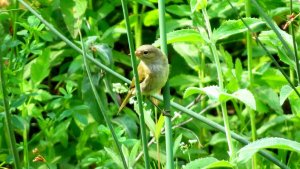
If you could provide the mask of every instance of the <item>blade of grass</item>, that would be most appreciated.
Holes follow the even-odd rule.
[[[135,89],[138,103],[138,107],[140,123],[140,128],[142,137],[142,141],[144,153],[145,167],[146,169],[150,169],[150,159],[147,144],[146,130],[146,126],[144,117],[143,106],[142,97],[140,88],[139,79],[137,68],[137,63],[134,50],[133,38],[131,32],[129,19],[127,5],[127,1],[125,0],[121,0],[122,7],[123,11],[127,33],[128,41],[130,50],[132,69],[133,67],[133,72],[135,80]]]
[[[225,131],[224,127],[213,121],[201,115],[200,115],[193,111],[188,109],[181,105],[171,101],[171,106],[176,109],[206,124],[216,130],[225,133]],[[22,0],[17,0],[21,3],[33,14],[42,22],[56,35],[69,45],[72,48],[78,52],[82,54],[83,53],[81,49],[79,48],[72,42],[63,35],[49,23],[40,15],[32,8],[26,3]],[[130,84],[132,82],[131,81],[113,70],[109,68],[103,64],[89,55],[85,56],[96,65],[98,66],[109,73],[123,81]],[[288,169],[288,167],[277,159],[265,151],[259,151],[259,155],[260,154],[264,157],[278,166],[285,169]],[[231,136],[235,139],[241,143],[246,145],[246,144],[250,143],[248,140],[239,135],[235,133],[231,132]],[[160,96],[152,96],[154,97],[161,101],[164,99]]]
[[[86,53],[84,44],[81,36],[81,32],[79,32],[80,40],[81,40],[82,50],[83,56],[84,66],[86,70],[91,87],[95,98],[96,98],[97,103],[101,111],[102,115],[103,116],[105,121],[109,128],[115,142],[117,146],[117,148],[120,154],[123,165],[124,168],[126,169],[128,168],[126,162],[124,155],[122,151],[121,146],[118,140],[117,135],[116,135],[113,127],[111,122],[109,118],[105,112],[109,111],[107,110],[105,110],[105,106],[103,106],[103,101],[101,101],[100,96],[99,96],[97,91],[94,85],[93,84],[91,74],[87,61]]]
[[[169,169],[173,169],[174,167],[173,150],[172,131],[172,125],[171,118],[172,114],[170,110],[170,100],[171,96],[170,95],[170,90],[169,83],[168,80],[166,84],[164,87],[163,94],[164,106],[165,112],[171,116],[165,116],[165,130],[166,150],[166,168]],[[159,0],[158,2],[159,16],[159,24],[161,43],[161,49],[165,56],[168,56],[167,47],[166,27],[165,16],[165,0]]]
[[[17,169],[21,169],[21,168],[18,151],[17,150],[16,140],[15,138],[14,129],[11,120],[11,116],[10,109],[7,92],[6,89],[6,82],[4,73],[4,69],[3,56],[0,56],[0,74],[1,88],[3,99],[4,104],[5,120],[5,124],[4,126],[7,138],[9,150],[12,155],[14,162],[14,167]],[[3,54],[6,52],[2,51],[0,52]]]

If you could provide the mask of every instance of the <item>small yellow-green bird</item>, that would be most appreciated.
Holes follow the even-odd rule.
[[[149,95],[160,92],[161,89],[165,84],[168,78],[169,72],[169,67],[166,56],[162,53],[160,49],[157,48],[152,45],[143,45],[139,47],[135,50],[135,55],[141,60],[138,66],[138,73],[142,95]],[[119,112],[125,107],[129,100],[129,98],[135,94],[135,80],[134,77],[131,83],[129,91],[127,95],[121,105],[118,112]]]

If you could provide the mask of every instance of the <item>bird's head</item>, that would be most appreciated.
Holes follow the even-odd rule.
[[[151,45],[143,45],[139,47],[138,47],[135,52],[135,55],[143,61],[147,63],[155,62],[161,59],[163,56],[162,52],[157,48]]]

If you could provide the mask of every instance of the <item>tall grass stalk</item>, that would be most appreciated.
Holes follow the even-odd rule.
[[[174,168],[173,151],[172,130],[172,125],[171,118],[172,114],[170,110],[170,100],[171,96],[170,95],[170,91],[169,82],[167,81],[166,85],[165,85],[163,93],[164,103],[164,111],[169,115],[166,115],[165,120],[165,129],[166,149],[166,169],[172,169]],[[161,43],[161,47],[162,51],[165,55],[166,56],[168,56],[167,47],[166,25],[165,18],[165,0],[160,0],[158,1],[159,15],[159,26]]]
[[[199,120],[199,121],[204,123],[216,130],[225,133],[225,128],[217,123],[183,106],[175,102],[171,101],[171,106],[176,109],[190,116],[195,119]],[[42,22],[44,23],[49,30],[63,40],[67,44],[76,51],[82,54],[83,54],[83,51],[72,42],[63,35],[48,22],[39,14],[25,2],[22,0],[17,0],[26,8],[33,14]],[[111,74],[117,78],[127,83],[131,83],[131,81],[113,70],[103,64],[89,55],[86,55],[87,59],[88,59],[96,65],[100,67],[102,69]],[[259,155],[260,154],[264,157],[278,166],[282,168],[287,169],[288,167],[277,159],[265,151],[259,151]],[[231,136],[236,140],[245,145],[250,143],[247,139],[233,132],[230,132]],[[164,99],[160,96],[154,95],[155,98],[161,101]]]
[[[12,155],[14,162],[14,167],[17,169],[21,169],[21,166],[18,153],[17,148],[15,137],[14,130],[11,120],[11,116],[9,104],[8,97],[6,89],[6,82],[4,73],[4,69],[3,56],[0,56],[0,73],[1,89],[3,98],[5,115],[5,122],[4,126],[5,130],[5,136],[6,134],[9,150],[9,151]],[[4,54],[6,53],[2,50],[0,50],[2,54]]]
[[[246,34],[247,48],[247,52],[248,70],[248,76],[250,87],[251,89],[253,84],[252,67],[253,60],[252,49],[252,34],[249,29]],[[256,126],[255,121],[256,121],[255,117],[255,113],[254,110],[249,107],[247,107],[247,109],[249,113],[250,117],[251,131],[252,142],[256,140]],[[246,0],[245,5],[246,17],[251,17],[251,4],[250,0]],[[255,154],[252,158],[252,169],[256,169],[257,167],[257,159]]]
[[[126,160],[122,150],[121,145],[118,140],[117,136],[115,132],[112,124],[109,118],[106,113],[109,110],[106,110],[104,104],[103,106],[103,102],[98,94],[97,90],[94,85],[92,79],[91,74],[87,61],[86,53],[85,48],[81,35],[80,31],[79,33],[82,47],[83,55],[84,66],[92,89],[94,96],[96,99],[98,106],[100,109],[106,123],[109,128],[115,142],[118,150],[120,154],[122,163],[123,163],[123,167],[126,169],[128,168],[128,163],[127,165]]]
[[[137,68],[137,63],[134,51],[133,37],[132,37],[129,19],[127,5],[127,1],[125,0],[121,0],[124,17],[126,27],[129,46],[130,50],[131,58],[131,65],[132,63],[133,72],[135,80],[135,87],[138,104],[138,109],[140,122],[140,126],[142,139],[143,148],[144,152],[145,168],[148,169],[150,168],[150,159],[147,144],[146,130],[146,126],[144,117],[143,106],[142,97],[140,89],[139,78]]]
[[[207,13],[206,8],[204,8],[203,7],[202,12],[205,22],[206,30],[207,30],[210,41],[210,42],[209,46],[211,51],[214,58],[214,61],[216,65],[219,83],[219,86],[221,90],[224,90],[224,81],[222,73],[220,61],[217,50],[216,45],[213,39],[212,38],[212,32],[210,24],[209,17]],[[221,109],[224,123],[225,131],[228,147],[228,152],[230,159],[234,159],[233,158],[235,154],[231,136],[230,133],[230,128],[229,121],[228,117],[227,110],[226,102],[222,102],[221,105]]]

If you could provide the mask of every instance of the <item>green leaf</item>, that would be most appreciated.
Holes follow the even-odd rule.
[[[155,6],[153,5],[154,4],[146,0],[132,0],[135,1],[143,5],[153,8],[155,8]]]
[[[237,34],[244,33],[249,30],[247,28],[241,20],[227,20],[221,24],[221,26],[214,31],[212,36],[215,41],[223,40],[229,37]],[[254,33],[260,30],[264,27],[265,27],[265,22],[261,21],[260,19],[254,18],[244,18],[244,20]]]
[[[37,85],[37,84],[41,83],[41,81],[49,75],[50,71],[50,65],[49,61],[50,55],[50,49],[44,49],[42,55],[41,55],[35,59],[35,61],[31,66],[30,73],[31,71],[31,78],[33,82],[33,83]]]
[[[185,85],[191,86],[191,85],[199,83],[199,78],[197,76],[184,74],[182,74],[174,76],[169,80],[170,86],[174,87],[179,86],[187,86]]]
[[[140,147],[140,141],[136,141],[136,142],[131,150],[129,157],[129,166],[133,167],[133,165],[138,154],[138,151]]]
[[[167,44],[169,44],[177,42],[203,42],[203,38],[201,34],[197,31],[192,29],[181,29],[183,30],[178,30],[168,33],[167,34]],[[160,39],[159,39],[155,41],[153,45],[156,46],[160,46],[161,42],[160,43]]]
[[[156,141],[159,141],[160,136],[162,131],[163,125],[165,121],[165,116],[162,114],[160,114],[160,116],[155,126],[155,135],[154,135],[156,139]]]
[[[85,12],[85,11],[87,8],[87,1],[85,0],[62,0],[64,1],[60,1],[61,12],[63,13],[63,18],[68,29],[73,38],[76,38],[80,30],[82,22],[82,17]]]
[[[217,168],[233,168],[233,165],[226,161],[220,161],[213,157],[208,157],[204,158],[200,158],[190,162],[182,168],[185,169],[197,169],[202,168],[200,169]]]
[[[198,11],[202,9],[206,8],[207,4],[207,0],[190,0],[190,4],[191,12],[194,13],[196,11]]]
[[[255,92],[257,97],[264,103],[265,103],[274,110],[278,113],[282,114],[283,112],[283,111],[280,105],[279,98],[277,94],[277,93],[270,88],[261,86],[262,87],[259,87],[255,88]]]
[[[173,147],[173,156],[175,156],[176,152],[178,149],[180,145],[182,138],[182,134],[181,134],[175,139]]]
[[[158,20],[159,22],[158,17],[159,19],[158,15],[159,13],[157,9],[153,9],[155,10],[152,10],[148,12],[147,11],[144,15],[144,17],[143,21],[144,25],[148,27],[149,26],[154,26],[158,25]]]
[[[234,94],[229,94],[221,91],[221,89],[217,86],[209,86],[207,87],[201,88],[191,87],[187,88],[185,92],[184,93],[184,98],[185,98],[191,95],[200,93],[204,93],[209,96],[209,98],[213,100],[217,100],[221,102],[225,102],[233,98],[238,100],[242,102],[251,108],[255,110],[256,110],[256,104],[255,99],[253,95],[249,90],[245,89],[240,89],[233,93]]]
[[[280,102],[280,105],[284,105],[283,104],[288,97],[293,91],[293,89],[289,86],[291,85],[285,85],[281,88],[280,93],[280,100],[279,98]]]
[[[298,142],[282,138],[278,138],[274,137],[275,138],[264,138],[253,142],[245,146],[241,149],[238,152],[238,161],[242,163],[244,163],[251,159],[252,156],[257,152],[262,149],[270,148],[286,150],[293,151],[300,153],[300,143]]]
[[[200,56],[200,52],[199,48],[197,48],[196,44],[184,42],[176,42],[178,43],[173,43],[173,47],[175,51],[183,57],[186,62],[192,69],[197,70],[200,65],[200,59],[199,54]]]
[[[108,154],[119,167],[122,168],[123,167],[119,154],[115,153],[117,152],[109,148],[105,147],[104,148],[105,150]]]
[[[191,15],[190,8],[188,5],[171,5],[166,7],[166,11],[175,15],[183,17],[184,16],[189,16]]]

